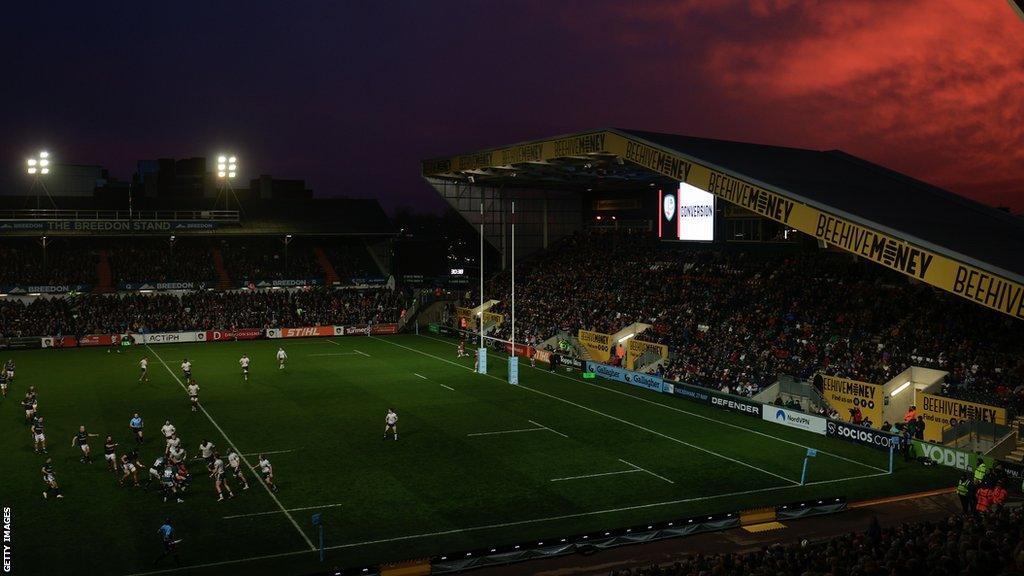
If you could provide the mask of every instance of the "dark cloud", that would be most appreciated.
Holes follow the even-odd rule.
[[[985,202],[1024,208],[1024,97],[1024,25],[1002,0],[813,2],[797,0],[608,2],[591,0],[512,2],[176,3],[168,7],[136,4],[12,5],[0,27],[0,47],[11,61],[4,93],[5,127],[0,146],[15,164],[25,151],[46,143],[64,160],[108,165],[120,177],[128,176],[139,158],[211,154],[230,147],[243,158],[243,173],[306,178],[319,195],[378,195],[387,205],[439,205],[417,174],[420,158],[601,126],[620,126],[786,145],[842,149]]]

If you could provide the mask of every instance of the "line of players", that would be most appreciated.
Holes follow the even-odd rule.
[[[183,503],[180,494],[186,490],[191,480],[186,464],[187,455],[169,419],[161,429],[166,441],[165,453],[156,459],[151,467],[145,484],[147,491],[155,479],[163,488],[165,502],[172,497]],[[232,447],[227,454],[227,467],[212,442],[205,440],[198,447],[205,460],[220,501],[224,500],[224,491],[233,499],[234,494],[227,482],[228,471],[242,482],[244,491],[250,487],[241,469],[241,458]],[[104,440],[104,457],[110,470],[117,473],[119,461],[122,475],[118,485],[123,486],[130,478],[136,487],[140,486],[138,471],[144,468],[135,449],[129,450],[118,458],[116,452],[119,445],[110,434]],[[37,390],[30,385],[22,402],[26,421],[30,426],[34,451],[38,454],[48,454],[43,416],[39,414]],[[47,498],[52,495],[59,499],[64,498],[53,468],[52,458],[47,458],[41,470],[43,482],[46,486],[42,497]],[[82,424],[71,440],[72,449],[77,445],[83,453],[80,462],[89,463],[93,462],[89,438],[100,436],[89,432]],[[181,366],[186,381],[191,410],[196,413],[200,408],[198,395],[199,387],[191,373],[191,361],[184,359]],[[263,454],[258,454],[257,469],[270,490],[276,493],[278,489],[273,480],[273,466]],[[14,361],[10,358],[0,371],[0,392],[5,398],[16,373]],[[135,443],[141,445],[144,441],[144,421],[136,412],[129,421],[129,428]],[[139,380],[148,382],[148,358],[144,357],[139,362],[141,372]],[[249,359],[244,354],[240,361],[244,378],[248,380]],[[288,355],[280,348],[277,354],[279,369],[283,370]]]

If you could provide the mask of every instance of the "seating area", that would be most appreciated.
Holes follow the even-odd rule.
[[[669,379],[722,389],[757,391],[783,374],[809,379],[818,370],[870,382],[885,382],[912,364],[949,371],[949,394],[1016,407],[1024,400],[1024,359],[1019,356],[1019,344],[1024,338],[1024,326],[1010,318],[920,284],[912,284],[902,276],[845,254],[832,252],[679,246],[665,244],[646,236],[623,233],[592,233],[573,236],[517,269],[517,334],[542,340],[564,330],[572,335],[582,328],[611,334],[636,321],[653,325],[638,338],[668,344],[673,356],[663,372]],[[492,311],[509,313],[510,279],[505,274],[495,277],[486,288],[487,297],[502,301]],[[508,323],[493,335],[508,339]]]
[[[609,576],[765,576],[800,575],[856,576],[910,574],[927,574],[932,576],[1020,574],[1024,569],[1024,515],[1019,508],[1003,509],[980,516],[953,516],[941,522],[906,523],[884,528],[873,522],[863,531],[812,543],[777,544],[752,553],[697,554],[671,564],[612,571]]]

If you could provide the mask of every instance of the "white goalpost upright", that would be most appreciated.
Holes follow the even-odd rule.
[[[511,334],[510,338],[511,344],[511,352],[508,359],[509,363],[508,368],[508,380],[510,384],[518,384],[518,358],[516,350],[515,327],[515,227],[516,223],[515,212],[515,201],[511,201],[511,314]]]
[[[477,371],[482,374],[487,374],[487,352],[484,342],[484,324],[483,320],[484,290],[484,215],[485,189],[481,187],[480,220],[479,273],[480,309],[478,316],[479,343],[477,365]]]

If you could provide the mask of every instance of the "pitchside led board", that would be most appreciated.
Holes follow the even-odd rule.
[[[674,192],[659,190],[659,238],[667,240],[710,242],[714,241],[715,221],[715,196],[682,181]]]

